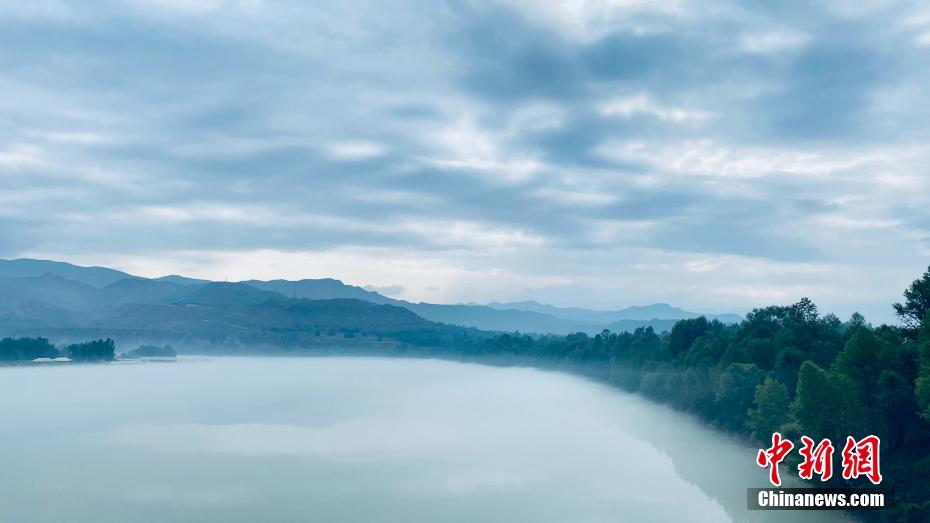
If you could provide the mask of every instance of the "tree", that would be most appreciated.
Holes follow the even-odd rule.
[[[765,373],[753,364],[731,364],[718,376],[714,404],[718,421],[724,428],[735,431],[745,431],[749,408],[751,407],[755,390],[764,381]]]
[[[923,326],[919,332],[918,347],[920,365],[919,372],[916,382],[916,399],[922,415],[925,419],[930,420],[930,312],[929,310],[924,319]]]
[[[834,366],[835,370],[848,376],[854,384],[860,400],[868,406],[873,404],[877,379],[885,365],[889,348],[878,339],[872,332],[864,328],[860,328],[853,335],[837,357]]]
[[[815,439],[827,437],[835,441],[844,440],[847,435],[859,433],[863,426],[865,416],[858,395],[855,391],[855,385],[849,377],[841,373],[826,371],[810,361],[805,361],[800,368],[795,399],[792,408],[803,433]]]
[[[853,312],[849,320],[844,324],[846,331],[851,333],[856,331],[859,328],[868,328],[869,326],[864,316],[857,312]]]
[[[915,337],[930,308],[930,266],[920,279],[914,280],[908,288],[904,291],[903,295],[905,299],[903,303],[896,303],[892,305],[895,312],[901,319],[903,324],[910,334]]]
[[[101,339],[84,343],[74,344],[68,346],[66,350],[70,358],[77,361],[110,361],[114,359],[115,349],[115,344],[113,340],[109,339],[105,340]]]
[[[709,323],[703,315],[697,318],[680,320],[676,322],[668,337],[668,348],[672,355],[676,356],[689,350],[697,338],[703,336],[707,331],[709,327]]]
[[[38,358],[53,358],[58,356],[58,350],[50,343],[48,339],[39,337],[40,338],[18,338],[20,339],[6,338],[0,340],[0,361],[32,360]]]
[[[793,408],[802,432],[815,439],[832,436],[835,428],[831,422],[832,416],[825,416],[824,412],[830,412],[836,405],[837,399],[827,373],[811,361],[806,361],[801,365],[798,378],[796,395]]]
[[[777,379],[789,387],[796,388],[798,377],[799,368],[804,362],[810,360],[810,354],[792,346],[787,346],[780,351],[776,359],[774,372]]]
[[[758,441],[764,443],[771,437],[772,433],[779,431],[781,426],[788,421],[789,396],[787,386],[770,377],[756,388],[754,399],[755,408],[750,409],[748,425],[752,433],[752,437]]]
[[[727,336],[715,335],[705,335],[696,339],[689,350],[686,354],[683,362],[685,366],[690,367],[713,366],[717,364],[725,353],[730,340]]]
[[[878,391],[875,399],[876,411],[884,421],[882,429],[883,442],[887,441],[890,445],[896,445],[905,437],[909,427],[917,426],[915,398],[913,389],[905,378],[897,372],[888,370],[883,370],[878,380]]]
[[[796,321],[804,323],[814,323],[818,318],[819,314],[817,306],[808,298],[804,297],[798,302],[789,307],[789,316]]]

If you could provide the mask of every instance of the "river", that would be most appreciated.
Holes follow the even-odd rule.
[[[0,368],[0,521],[73,522],[196,522],[308,521],[319,522],[545,522],[562,523],[609,522],[844,521],[837,513],[747,512],[746,487],[766,485],[766,472],[754,464],[754,450],[682,414],[635,396],[567,374],[520,368],[503,368],[431,360],[376,358],[190,358],[171,363]]]

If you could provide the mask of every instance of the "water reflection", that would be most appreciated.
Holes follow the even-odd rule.
[[[798,513],[746,513],[744,488],[764,482],[765,474],[753,464],[753,452],[681,415],[634,397],[566,375],[523,369],[503,369],[435,361],[364,358],[187,359],[175,365],[100,366],[0,369],[0,412],[7,413],[0,441],[9,450],[0,461],[0,520],[21,521],[452,521],[560,522],[673,521],[797,521]],[[838,521],[835,514],[809,512],[807,521]]]

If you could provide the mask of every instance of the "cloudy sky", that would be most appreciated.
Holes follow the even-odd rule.
[[[334,277],[405,299],[447,302],[535,299],[549,303],[604,308],[661,301],[708,312],[736,311],[808,297],[843,316],[857,309],[878,321],[891,319],[889,303],[930,264],[930,12],[915,2],[727,2],[623,0],[379,1],[158,0],[106,1],[6,0],[0,4],[0,257],[40,257],[117,267],[147,277],[175,273],[216,279]]]

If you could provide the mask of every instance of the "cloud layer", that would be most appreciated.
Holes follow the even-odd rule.
[[[52,0],[12,1],[0,7],[0,256],[45,256],[118,267],[150,275],[179,272],[213,278],[338,277],[355,284],[392,288],[406,298],[446,302],[535,298],[562,304],[608,307],[667,300],[695,309],[734,310],[809,296],[843,315],[859,309],[878,320],[890,319],[888,305],[930,260],[930,108],[925,90],[930,63],[930,12],[911,3],[798,4],[663,2],[644,0],[383,2],[362,0],[325,5],[249,0],[95,2],[93,6]]]

